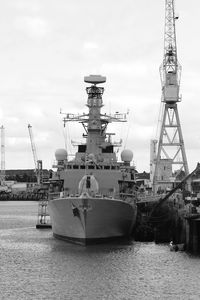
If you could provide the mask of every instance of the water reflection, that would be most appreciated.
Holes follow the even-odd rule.
[[[91,245],[86,247],[70,244],[54,238],[50,229],[40,230],[35,229],[37,210],[37,203],[21,203],[5,205],[0,203],[0,268],[1,272],[0,285],[0,299],[117,299],[199,299],[200,289],[199,285],[200,279],[200,258],[183,252],[171,252],[167,245],[156,245],[152,243],[142,243],[130,241],[121,243],[112,243],[96,245]],[[12,222],[8,217],[12,212]],[[24,214],[31,218],[23,218]]]

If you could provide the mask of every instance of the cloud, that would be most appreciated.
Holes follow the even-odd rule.
[[[83,50],[95,50],[99,48],[99,46],[94,42],[86,41],[88,42],[84,42],[83,48],[85,49]]]
[[[105,105],[103,112],[125,112],[130,109],[130,123],[118,128],[116,123],[109,126],[108,131],[116,132],[116,140],[122,139],[126,140],[128,131],[127,146],[134,150],[134,157],[139,169],[148,170],[149,166],[149,140],[152,136],[153,127],[157,127],[158,115],[161,98],[161,87],[158,69],[162,61],[164,32],[164,1],[150,1],[142,0],[136,3],[132,0],[116,1],[112,0],[108,1],[103,0],[99,2],[90,0],[81,1],[67,0],[10,0],[2,1],[1,12],[1,34],[0,47],[2,55],[0,57],[0,90],[1,104],[0,113],[1,123],[5,126],[6,138],[12,138],[7,141],[6,154],[6,166],[12,168],[34,167],[27,127],[28,122],[32,125],[39,157],[44,161],[44,167],[51,167],[51,160],[56,148],[63,147],[64,142],[59,113],[61,107],[63,111],[74,113],[87,112],[85,105],[87,97],[85,90],[86,85],[83,81],[83,76],[95,73],[105,75],[107,79],[103,101]],[[200,144],[199,123],[199,117],[200,103],[197,98],[200,92],[199,81],[199,74],[200,66],[198,58],[200,44],[197,38],[199,30],[198,3],[189,6],[182,1],[178,6],[182,10],[180,20],[177,24],[177,39],[179,60],[183,68],[181,83],[181,91],[184,100],[179,104],[180,120],[190,165],[194,157],[198,156]],[[73,124],[69,125],[70,131],[67,135],[68,139],[81,140],[82,126]]]
[[[28,11],[32,12],[37,13],[41,10],[41,6],[38,0],[31,1],[25,0],[18,0],[13,2],[13,6],[17,8],[16,9],[20,11],[20,12],[23,11],[27,12]]]
[[[29,37],[34,38],[42,38],[48,34],[49,32],[49,26],[46,20],[45,19],[38,16],[20,16],[15,18],[15,28],[24,33]]]
[[[126,62],[119,62],[107,63],[103,65],[102,69],[106,70],[105,71],[105,72],[112,73],[116,74],[116,76],[120,76],[124,77],[126,75],[128,80],[128,78],[130,74],[133,76],[138,78],[139,77],[146,75],[148,70],[148,66],[142,61],[140,61],[136,60],[138,61]]]

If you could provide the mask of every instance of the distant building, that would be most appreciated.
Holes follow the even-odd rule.
[[[137,173],[136,176],[136,183],[139,188],[144,189],[151,189],[152,187],[150,179],[150,173],[148,173],[144,171],[145,172],[139,173]]]
[[[10,181],[25,182],[37,182],[37,179],[36,174],[34,169],[16,169],[14,170],[6,170],[5,173],[6,177],[6,181]],[[43,171],[43,177],[44,181],[48,180],[52,171],[53,170],[49,170],[45,169]]]
[[[14,194],[18,194],[20,192],[25,192],[27,191],[27,187],[26,183],[22,182],[18,183],[14,183],[11,187],[12,193]]]
[[[196,171],[196,173],[192,176],[191,181],[192,191],[195,193],[199,194],[200,192],[200,171]]]

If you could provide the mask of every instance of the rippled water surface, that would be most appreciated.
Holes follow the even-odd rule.
[[[130,244],[126,243],[120,245],[112,244],[85,247],[69,244],[63,241],[53,238],[51,229],[35,229],[37,217],[37,202],[0,202],[0,299],[100,299],[200,299],[200,257],[190,255],[184,252],[170,252],[167,245],[156,245],[152,243],[144,243],[134,242]]]

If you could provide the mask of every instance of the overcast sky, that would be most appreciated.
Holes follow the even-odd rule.
[[[129,121],[121,129],[121,124],[113,126],[108,131],[116,131],[115,141],[124,138],[123,146],[133,150],[135,164],[138,171],[149,171],[150,151],[150,139],[156,138],[161,97],[161,87],[159,73],[159,69],[163,56],[164,22],[165,0],[142,0],[138,1],[130,0],[83,0],[0,0],[0,124],[5,126],[6,144],[6,169],[25,168],[34,168],[33,158],[27,125],[32,124],[38,159],[42,159],[44,168],[50,169],[54,160],[54,153],[56,149],[65,147],[64,133],[60,108],[65,112],[74,113],[87,112],[84,76],[91,74],[100,74],[106,76],[103,111],[112,113],[116,111],[125,112],[129,109]],[[200,61],[199,57],[200,49],[200,20],[199,16],[200,6],[199,0],[182,1],[176,0],[176,10],[179,14],[179,19],[176,24],[178,55],[179,62],[182,66],[181,88],[182,102],[178,104],[179,113],[190,171],[195,167],[200,158]],[[66,130],[68,151],[76,151],[70,144],[71,139],[81,141],[83,130],[80,124],[71,123]]]

